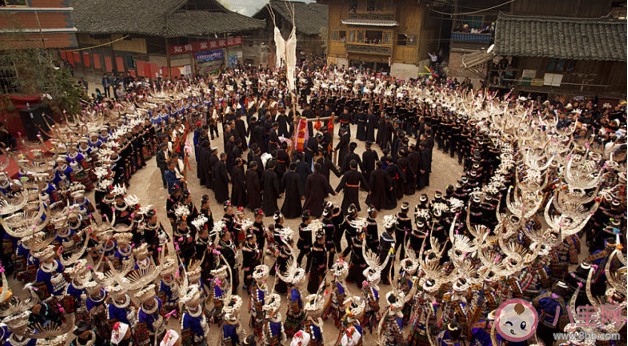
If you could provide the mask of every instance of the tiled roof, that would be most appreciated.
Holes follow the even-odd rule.
[[[297,32],[307,35],[318,35],[323,27],[327,27],[328,19],[328,6],[326,5],[314,3],[307,3],[296,1],[271,0],[269,3],[272,7],[273,12],[278,15],[289,21],[291,17],[288,11],[288,6],[293,7],[295,14],[295,21]],[[258,13],[253,16],[255,18],[262,18],[262,13],[268,11],[267,7],[265,5]]]
[[[399,25],[398,21],[392,20],[386,20],[366,19],[346,19],[342,20],[342,24],[348,25],[359,26],[368,26],[389,27],[394,27]]]
[[[626,20],[621,20],[610,17],[594,18],[572,18],[554,17],[522,16],[500,13],[497,18],[493,54],[505,56],[538,57],[583,60],[618,61],[627,61],[627,29]]]
[[[180,0],[70,0],[70,4],[74,9],[72,13],[72,18],[79,33],[100,34],[135,34],[166,37],[171,37],[195,35],[204,35],[216,33],[234,33],[263,28],[264,22],[256,19],[244,16],[228,10],[221,6],[217,6],[217,10],[213,11],[201,10],[178,10],[187,2]]]
[[[169,37],[186,36],[201,36],[209,34],[234,33],[258,29],[265,27],[264,21],[245,16],[234,12],[212,12],[199,10],[193,11],[188,10],[174,13],[169,16],[167,32]]]

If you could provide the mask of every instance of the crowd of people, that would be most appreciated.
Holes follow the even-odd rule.
[[[71,343],[77,346],[157,344],[166,346],[220,343],[224,345],[361,345],[368,333],[381,345],[515,345],[519,342],[497,333],[495,315],[501,304],[513,298],[525,299],[535,307],[540,320],[529,342],[570,345],[581,341],[554,341],[553,331],[615,333],[625,328],[626,280],[626,104],[616,106],[531,100],[461,88],[451,81],[434,79],[398,80],[388,76],[306,62],[298,68],[298,89],[292,98],[281,71],[238,67],[213,78],[127,82],[124,100],[101,99],[87,104],[81,117],[67,117],[46,131],[52,141],[19,157],[20,179],[1,177],[4,281],[0,293],[3,339],[10,346]],[[166,219],[159,219],[156,210],[127,191],[131,176],[155,156],[167,195]],[[430,184],[433,150],[443,150],[464,167],[464,176],[430,196],[421,192]],[[575,306],[619,306],[618,320],[601,318],[588,326],[574,310]],[[26,300],[11,293],[5,276],[12,273],[30,295]],[[192,178],[208,189],[197,208],[188,186]],[[336,341],[327,339],[322,327],[329,318],[338,330]],[[211,214],[214,200],[225,210],[221,217]],[[286,219],[302,218],[297,230],[286,226]],[[419,203],[411,206],[403,197],[419,193]],[[339,206],[326,199],[339,192],[344,195]],[[243,320],[240,311],[247,300],[250,319]],[[329,184],[332,173],[341,179],[336,187]],[[367,149],[360,155],[355,152],[360,141]],[[190,171],[189,159],[196,159],[196,172]],[[220,327],[218,336],[210,334],[212,324]],[[359,190],[367,191],[367,200],[360,200]]]

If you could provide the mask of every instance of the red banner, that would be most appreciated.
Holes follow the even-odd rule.
[[[105,64],[107,72],[112,72],[113,69],[112,65],[112,61],[111,57],[107,56],[105,56]]]
[[[171,68],[171,74],[173,78],[176,77],[182,76],[181,75],[181,73],[179,68],[178,67],[175,67]]]
[[[94,66],[95,69],[101,69],[101,62],[99,54],[93,54]]]
[[[91,63],[89,53],[83,53],[83,62],[85,67],[90,67]]]
[[[185,45],[169,45],[169,50],[171,55],[185,54],[192,53],[209,50],[234,46],[242,44],[242,37],[238,36],[239,37],[232,37],[224,39],[220,39],[203,41],[198,41],[189,43]]]
[[[129,74],[133,77],[136,77],[136,71],[134,70],[128,70]]]
[[[73,52],[73,58],[74,62],[82,63],[81,62],[81,57],[79,52]]]
[[[66,51],[64,50],[60,50],[60,56],[62,60],[67,60],[66,55]]]
[[[146,77],[145,68],[145,63],[142,61],[136,60],[137,75],[142,77]]]
[[[73,67],[76,65],[74,65],[73,54],[71,52],[67,52],[67,60],[69,64]]]
[[[149,78],[157,78],[157,74],[159,73],[159,69],[157,63],[150,63],[146,64],[149,65],[149,69],[150,73]]]
[[[124,70],[124,65],[123,58],[121,57],[116,57],[116,63],[117,71],[119,72],[123,72]]]

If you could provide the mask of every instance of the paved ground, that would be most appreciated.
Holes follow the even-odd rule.
[[[168,196],[166,190],[162,188],[160,173],[156,166],[156,162],[153,157],[148,163],[146,167],[135,174],[131,179],[128,193],[137,195],[143,205],[150,204],[156,209],[160,220],[167,220],[165,212],[166,200]],[[420,193],[427,193],[430,198],[437,189],[444,190],[447,184],[454,183],[462,174],[462,168],[456,160],[435,149],[433,155],[433,170],[429,187],[411,196],[406,196],[398,205],[403,201],[407,201],[413,206],[417,204]],[[223,214],[222,206],[215,201],[212,191],[200,186],[199,181],[196,177],[196,162],[193,156],[189,158],[191,169],[187,176],[188,186],[192,193],[194,202],[199,205],[203,194],[210,194],[212,203],[211,208],[215,219],[221,218]],[[333,345],[338,336],[338,331],[330,318],[324,325],[324,337],[327,345]],[[249,315],[247,306],[248,302],[248,294],[240,288],[239,294],[243,297],[245,306],[241,309],[241,320],[247,335],[252,332],[248,327]],[[360,199],[363,209],[359,216],[366,217],[365,206],[366,192],[360,191]],[[286,224],[296,231],[301,219],[296,219],[286,220]],[[376,345],[376,337],[369,335],[365,335],[365,345]],[[335,189],[340,180],[332,172],[330,184]],[[220,139],[212,141],[212,146],[218,146],[221,153],[223,140],[221,135]],[[337,196],[330,196],[330,200],[339,205],[342,200],[342,193]],[[364,143],[357,140],[358,146],[356,152],[361,155],[364,150]],[[384,215],[396,213],[399,209],[381,212],[378,219],[382,220]],[[380,297],[384,297],[390,286],[382,285]],[[353,294],[360,294],[359,290],[355,284],[349,284]],[[273,223],[272,217],[265,217],[264,222],[266,226]],[[212,326],[212,336],[217,335],[219,331],[216,326]],[[252,213],[246,210],[244,215],[252,219]],[[217,340],[210,340],[209,345],[217,344]],[[267,257],[266,264],[275,262]],[[278,201],[279,208],[283,202],[283,198]],[[282,310],[282,315],[285,316],[285,306]],[[352,133],[356,133],[355,125],[352,129]],[[273,276],[271,278],[270,287],[272,287]],[[304,293],[308,292],[304,288]]]

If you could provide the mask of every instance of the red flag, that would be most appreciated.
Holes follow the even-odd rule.
[[[94,66],[95,69],[101,69],[101,62],[99,54],[93,54]]]
[[[83,63],[85,67],[90,67],[91,63],[89,53],[83,53]]]
[[[124,70],[124,65],[123,58],[121,57],[116,57],[116,63],[117,71],[119,72],[123,72]]]
[[[112,72],[113,68],[112,64],[112,60],[111,57],[107,56],[105,56],[105,64],[107,72]]]

